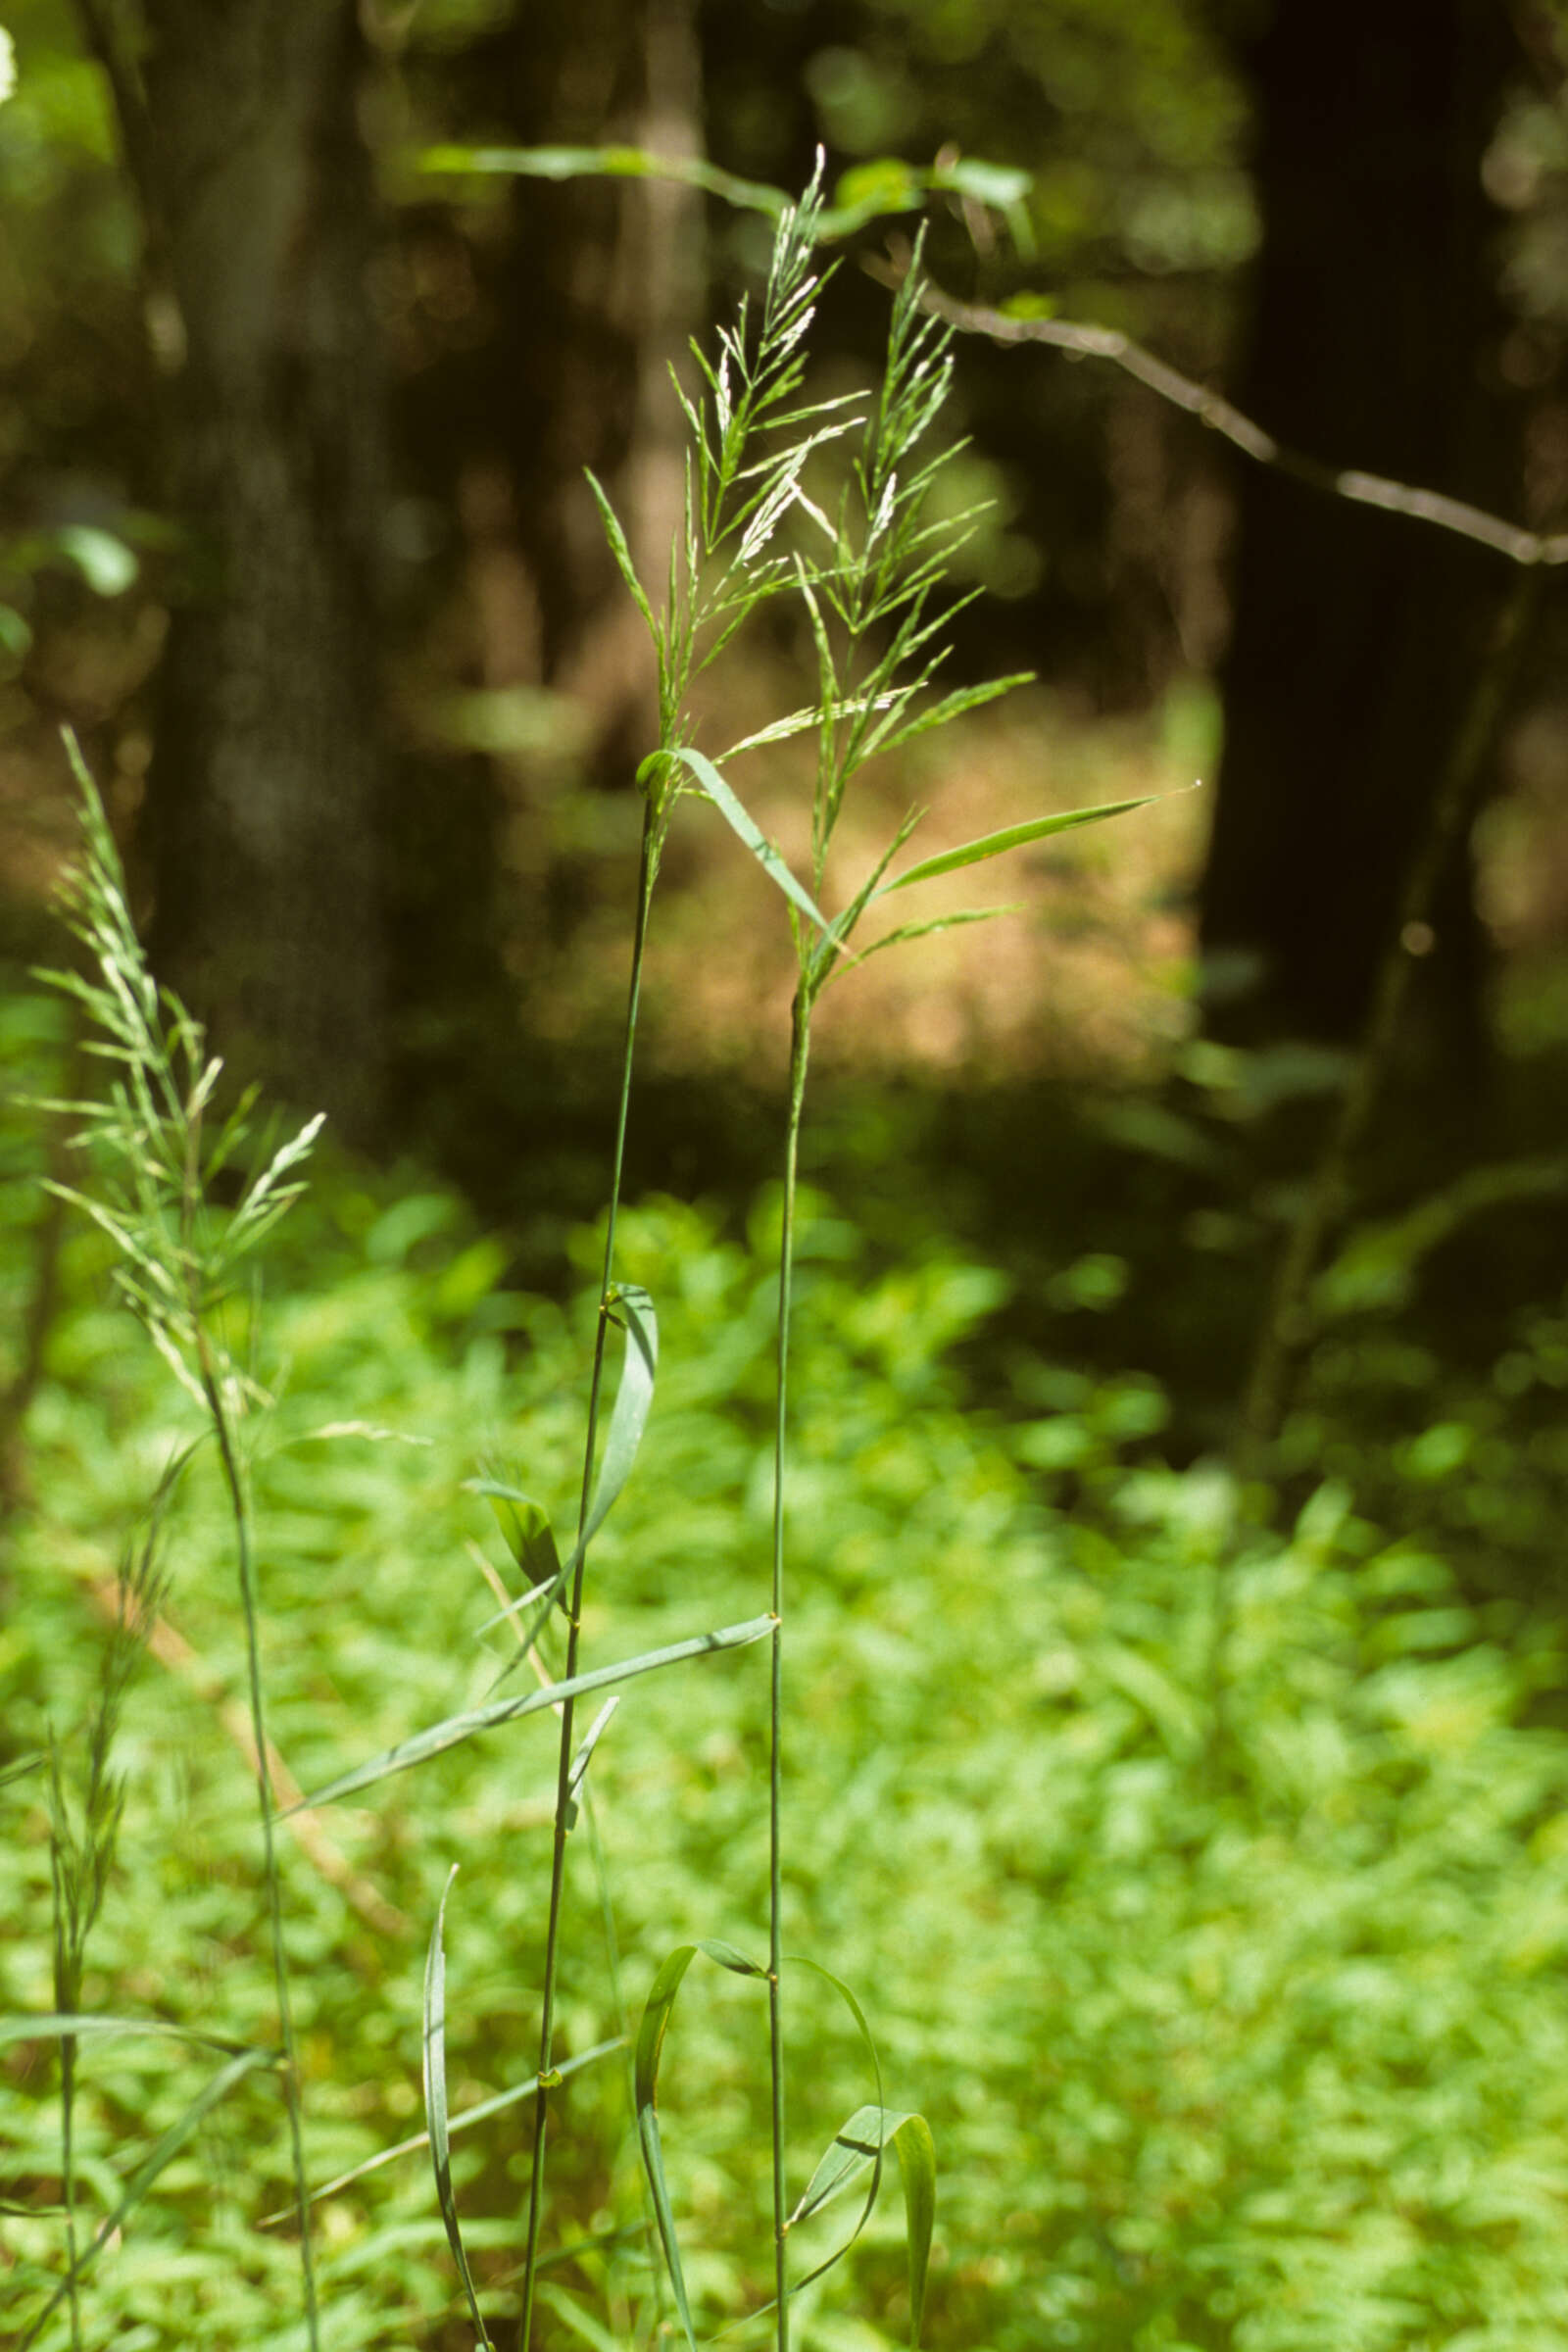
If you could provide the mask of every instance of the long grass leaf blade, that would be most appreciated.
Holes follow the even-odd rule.
[[[740,1647],[758,1642],[770,1633],[775,1619],[768,1613],[555,1683],[514,1699],[499,1701],[444,1720],[309,1794],[277,1815],[281,1821],[300,1811],[316,1809],[368,1788],[505,1722],[549,1709],[568,1699],[699,1655]]]
[[[225,2065],[160,2138],[133,2175],[119,2204],[101,2225],[88,2246],[57,2284],[47,2304],[19,2342],[18,2352],[28,2352],[56,2309],[147,2194],[160,2175],[188,2143],[207,2116],[249,2074],[264,2066],[276,2066],[277,2052],[248,2049]]]
[[[828,928],[827,920],[796,878],[776,849],[770,844],[710,760],[690,747],[683,747],[667,755],[689,767],[703,793],[713,803],[733,830],[790,901],[823,932]]]
[[[867,2136],[875,2142],[870,2151],[870,2177],[862,2207],[852,2230],[839,2246],[793,2283],[789,2291],[795,2294],[833,2268],[850,2251],[866,2226],[878,2198],[883,2169],[883,2136],[874,2130]],[[884,2113],[882,2076],[879,2055],[862,2008],[852,1988],[832,1971],[804,1955],[793,1955],[794,1964],[808,1968],[836,1990],[852,2014],[872,2070],[876,2093],[875,2109],[858,2111],[860,2115]]]
[[[1021,903],[1009,903],[983,908],[957,910],[923,922],[902,925],[877,939],[864,949],[837,964],[830,973],[830,983],[840,980],[885,950],[956,928],[971,925],[1004,915],[1025,911]]]
[[[658,1362],[659,1339],[657,1318],[650,1294],[638,1286],[619,1286],[612,1293],[609,1310],[612,1319],[622,1324],[626,1335],[625,1356],[592,1504],[578,1544],[579,1549],[593,1538],[626,1483],[645,1430],[653,1398]]]
[[[696,2352],[695,2338],[664,2170],[657,2110],[658,2076],[662,2049],[675,1998],[699,1946],[689,1943],[673,1950],[662,1964],[650,1990],[638,2034],[634,2070],[636,2118],[639,2140],[673,2296],[690,2352]]]
[[[910,2312],[910,2352],[919,2352],[923,2327],[924,2309],[936,2201],[936,2161],[934,2139],[925,2118],[913,2114],[903,2121],[893,2134],[905,2194]]]
[[[1033,682],[1035,672],[1021,672],[963,688],[956,689],[923,708],[906,723],[898,725],[878,740],[876,750],[884,755],[906,744],[920,735],[945,725],[955,718],[983,707],[1019,687]]]
[[[444,2037],[445,2028],[445,1964],[443,1935],[446,1904],[459,1865],[453,1865],[441,1897],[427,1952],[423,1996],[423,2080],[430,2150],[438,2201],[448,2239],[481,2344],[490,2345],[461,2234],[451,2179]]]
[[[1169,795],[1149,795],[1040,818],[1000,830],[924,860],[911,867],[885,884],[878,897],[985,860],[1051,836],[1135,810]]]
[[[314,2204],[340,2192],[368,2175],[430,2145],[429,2132],[422,2132],[379,2151],[358,2165],[309,2191],[309,2201]],[[449,2138],[537,2094],[538,2077],[531,2074],[527,2080],[447,2119]],[[627,2037],[620,2034],[595,2044],[556,2067],[562,2081],[624,2047]],[[261,2218],[256,2227],[266,2229],[296,2218],[292,2203]]]
[[[186,2028],[157,2018],[89,2013],[81,2014],[53,2012],[30,2015],[24,2013],[0,2015],[0,2046],[40,2038],[137,2035],[172,2039],[236,2056],[248,2055],[276,2064],[279,2053]]]

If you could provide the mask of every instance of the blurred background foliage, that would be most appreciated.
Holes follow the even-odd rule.
[[[1346,1066],[1505,567],[1244,472],[1194,422],[1097,364],[964,339],[957,377],[962,495],[991,503],[961,582],[955,676],[1027,665],[1040,682],[938,750],[916,745],[867,808],[929,803],[930,842],[1204,777],[1201,793],[1021,862],[1020,914],[901,967],[891,956],[828,1003],[807,1173],[819,1189],[807,1307],[800,1706],[801,1937],[871,1990],[896,2097],[931,2111],[947,2170],[931,2339],[1034,2350],[1457,2345],[1471,2352],[1561,2343],[1568,733],[1561,599],[1547,596],[1328,1265],[1312,1294],[1313,1336],[1264,1494],[1240,1494],[1221,1465],[1270,1269]],[[766,224],[682,187],[421,167],[428,147],[630,144],[797,188],[825,146],[830,183],[959,154],[1028,173],[1023,220],[971,200],[929,207],[938,282],[961,297],[1129,331],[1313,453],[1559,528],[1568,470],[1568,132],[1562,14],[1535,0],[6,0],[15,85],[0,105],[0,1759],[70,1725],[93,1673],[117,1538],[163,1465],[176,1409],[103,1302],[99,1244],[66,1228],[38,1181],[63,1148],[27,1099],[60,1091],[73,1041],[24,973],[60,953],[47,894],[74,838],[57,722],[71,720],[102,778],[159,962],[210,1018],[226,1054],[307,1107],[328,1102],[349,1144],[268,1274],[270,1376],[282,1396],[263,1480],[281,1743],[299,1779],[319,1779],[461,1700],[488,1605],[462,1483],[485,1446],[564,1474],[579,1381],[650,686],[580,472],[606,480],[642,558],[668,531],[679,428],[665,368],[755,280]],[[659,1430],[613,1533],[614,1619],[628,1651],[728,1607],[755,1543],[765,1379],[755,1247],[766,1231],[790,959],[761,921],[765,899],[696,827],[673,836],[648,986],[652,1058],[632,1126],[637,1265],[668,1318]],[[448,1861],[458,2103],[526,2073],[543,1781],[483,1749],[444,1759],[434,1802],[354,1816],[294,1881],[313,1949],[313,2111],[320,2171],[415,2130],[418,1951]],[[142,1782],[93,1993],[236,2029],[259,2000],[242,1832],[243,1765],[213,1728],[235,1630],[219,1586],[213,1498],[196,1482],[169,1619],[178,1638],[146,1670],[130,1752]],[[745,1661],[645,1689],[606,1747],[627,1984],[682,1933],[750,1935],[760,1766]],[[265,2337],[288,2276],[245,2238],[270,2127],[261,2096],[216,2130],[115,2281],[125,2341]],[[328,2210],[326,2242],[344,2343],[459,2341],[437,2225],[418,2171],[391,2169]],[[715,2318],[757,2289],[744,2013],[738,1994],[692,2026],[684,2182]],[[899,262],[913,217],[855,239],[821,305],[824,389],[869,380],[886,296],[858,265]],[[584,2078],[564,2217],[586,2234],[633,2216],[632,2169],[608,2076]],[[187,2095],[166,2059],[119,2044],[97,2067],[85,2162],[102,2194],[141,2121]],[[7,2196],[45,2202],[56,2162],[45,2055],[25,2044],[0,2070]],[[896,2338],[902,2288],[892,2223],[808,2323],[832,2352]],[[803,701],[801,647],[760,635],[711,684],[713,741]],[[475,2244],[504,2293],[517,2191],[515,2138],[468,2145]],[[0,1919],[41,1922],[48,1850],[27,1789],[8,1790]],[[562,2270],[561,2340],[625,2309],[632,2254],[606,2246]],[[1,2007],[47,1998],[46,1938],[0,1932]],[[825,2132],[863,2094],[803,1993]],[[803,838],[789,748],[746,785],[786,850]],[[602,1965],[585,1963],[567,2003],[577,2049],[616,2030]],[[7,2221],[9,2276],[30,2284],[53,2260],[52,2223]],[[306,1434],[362,1418],[430,1448]]]

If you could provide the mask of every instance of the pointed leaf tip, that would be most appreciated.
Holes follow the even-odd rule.
[[[1169,795],[1148,795],[1132,799],[1057,813],[999,830],[919,862],[885,884],[876,896],[882,896],[990,858],[1048,837],[1135,810]]]

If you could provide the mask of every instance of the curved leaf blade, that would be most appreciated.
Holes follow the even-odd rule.
[[[936,2159],[933,2135],[923,2116],[912,2115],[904,2120],[893,2134],[905,2195],[910,2311],[910,2352],[920,2351],[936,2197]]]
[[[653,1399],[659,1353],[659,1329],[653,1301],[645,1288],[627,1285],[614,1288],[608,1310],[626,1332],[625,1355],[591,1507],[576,1549],[581,1550],[596,1534],[625,1485],[642,1440]]]
[[[459,1865],[453,1865],[441,1897],[427,1952],[423,1993],[423,2082],[429,2144],[438,2202],[449,2242],[481,2344],[490,2346],[461,2233],[451,2178],[444,2038],[445,2021],[445,1965],[443,1936],[446,1904]]]
[[[698,1655],[744,1646],[761,1640],[772,1631],[775,1620],[766,1614],[555,1683],[513,1699],[497,1701],[447,1719],[412,1737],[306,1796],[277,1815],[279,1821],[299,1812],[318,1808],[368,1788],[497,1725],[556,1706],[561,1702]]]
[[[699,1946],[687,1943],[671,1952],[661,1967],[650,1989],[638,2034],[634,2070],[637,2132],[670,2283],[689,2352],[696,2352],[695,2337],[663,2165],[657,2108],[658,2074],[674,2000]]]

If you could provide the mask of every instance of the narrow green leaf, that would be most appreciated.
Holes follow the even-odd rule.
[[[688,767],[705,796],[709,798],[787,898],[822,931],[828,930],[828,922],[804,887],[797,881],[777,850],[766,839],[710,760],[690,747],[681,747],[666,755]]]
[[[89,2245],[58,2283],[50,2299],[18,2345],[18,2352],[28,2352],[56,2309],[147,2194],[160,2175],[190,2141],[209,2113],[251,2072],[279,2063],[277,2052],[249,2049],[229,2061],[160,2138],[133,2175],[118,2206],[104,2220]]]
[[[588,1767],[598,1743],[619,1704],[618,1694],[606,1701],[580,1744],[569,1766],[565,1796],[565,1826],[568,1831],[575,1827],[578,1809],[578,1799]]]
[[[446,2231],[480,2342],[488,2348],[489,2342],[462,2237],[451,2180],[444,2038],[445,2017],[445,1968],[443,1936],[445,1906],[459,1866],[454,1864],[448,1874],[428,1947],[423,1991],[423,2080],[430,2150],[438,2202]]]
[[[228,2054],[253,2056],[260,2062],[279,2063],[279,2053],[179,2026],[158,2018],[105,2014],[49,2012],[32,2015],[25,2013],[0,2014],[0,2046],[46,2038],[134,2035],[172,2039]]]
[[[429,2132],[423,2132],[377,2152],[350,2170],[310,2190],[308,2201],[314,2204],[341,2191],[367,2175],[430,2145]],[[537,2094],[538,2075],[530,2075],[527,2080],[448,2118],[448,2139]],[[553,2070],[559,2080],[564,2080],[624,2047],[626,2036],[617,2035],[591,2046]],[[292,2202],[260,2219],[256,2227],[265,2229],[295,2220],[298,2210]]]
[[[354,1794],[501,1724],[691,1657],[748,1645],[770,1634],[775,1620],[766,1614],[556,1683],[514,1699],[497,1701],[447,1719],[412,1737],[280,1812],[277,1818],[317,1808]]]
[[[714,1938],[699,1939],[698,1949],[717,1965],[740,1976],[766,1979],[769,1972],[765,1967],[751,1960],[734,1945],[722,1939]]]
[[[919,2352],[923,2327],[924,2310],[936,2200],[936,2161],[934,2139],[924,2117],[914,2114],[902,2122],[893,2135],[905,2194],[910,2313],[910,2352]]]
[[[1019,902],[985,908],[960,910],[923,922],[901,926],[883,936],[859,953],[837,965],[829,976],[830,982],[841,979],[857,969],[872,956],[884,950],[956,927],[974,924],[1005,914],[1024,911]]]
[[[579,1551],[593,1538],[625,1485],[643,1436],[652,1402],[658,1362],[658,1323],[652,1299],[645,1288],[618,1285],[611,1294],[608,1311],[626,1333],[625,1357],[589,1515],[578,1543]]]
[[[663,1962],[650,1990],[638,2034],[634,2069],[637,2131],[666,2267],[689,2352],[696,2352],[693,2327],[664,2170],[657,2110],[657,2091],[660,2063],[674,2000],[699,1946],[690,1943],[676,1948]]]
[[[875,745],[878,754],[886,754],[924,734],[943,726],[958,716],[985,706],[1019,687],[1034,682],[1035,672],[1020,672],[953,691],[921,709],[906,722],[894,728]]]
[[[744,180],[697,158],[660,157],[638,148],[616,146],[601,147],[487,148],[442,145],[423,149],[417,160],[422,171],[439,173],[513,174],[561,180],[588,176],[666,178],[702,188],[742,209],[757,211],[776,220],[794,205],[785,191],[766,183]]]
[[[1007,827],[917,863],[886,884],[878,897],[987,859],[1053,835],[1151,805],[1153,800],[1171,796],[1151,795],[1049,816]]]
[[[600,513],[603,527],[614,561],[656,646],[660,645],[660,631],[651,604],[638,576],[622,527],[608,496],[590,468],[584,468],[585,476]]]
[[[537,1500],[506,1482],[487,1476],[466,1482],[466,1491],[481,1494],[489,1501],[498,1524],[516,1564],[539,1591],[560,1580],[562,1563],[547,1512]],[[487,1623],[492,1625],[524,1604],[518,1600]]]
[[[40,1768],[46,1760],[45,1751],[33,1751],[15,1759],[0,1770],[0,1787],[4,1787],[11,1782],[22,1778]]]
[[[845,2189],[867,2167],[909,2116],[865,2105],[857,2111],[838,2132],[813,2173],[807,2188],[790,2218],[792,2226],[811,2217]]]
[[[883,2111],[883,2082],[878,2052],[861,2005],[849,1984],[827,1968],[804,1955],[792,1955],[793,1964],[809,1969],[837,1991],[853,2016],[871,2067],[876,2094],[875,2109],[858,2111],[861,2115]],[[825,2274],[844,2258],[860,2235],[875,2205],[880,2186],[883,2161],[882,2143],[879,2137],[870,2157],[870,2178],[861,2210],[850,2234],[836,2249],[792,2284],[790,2291],[794,2294]]]

